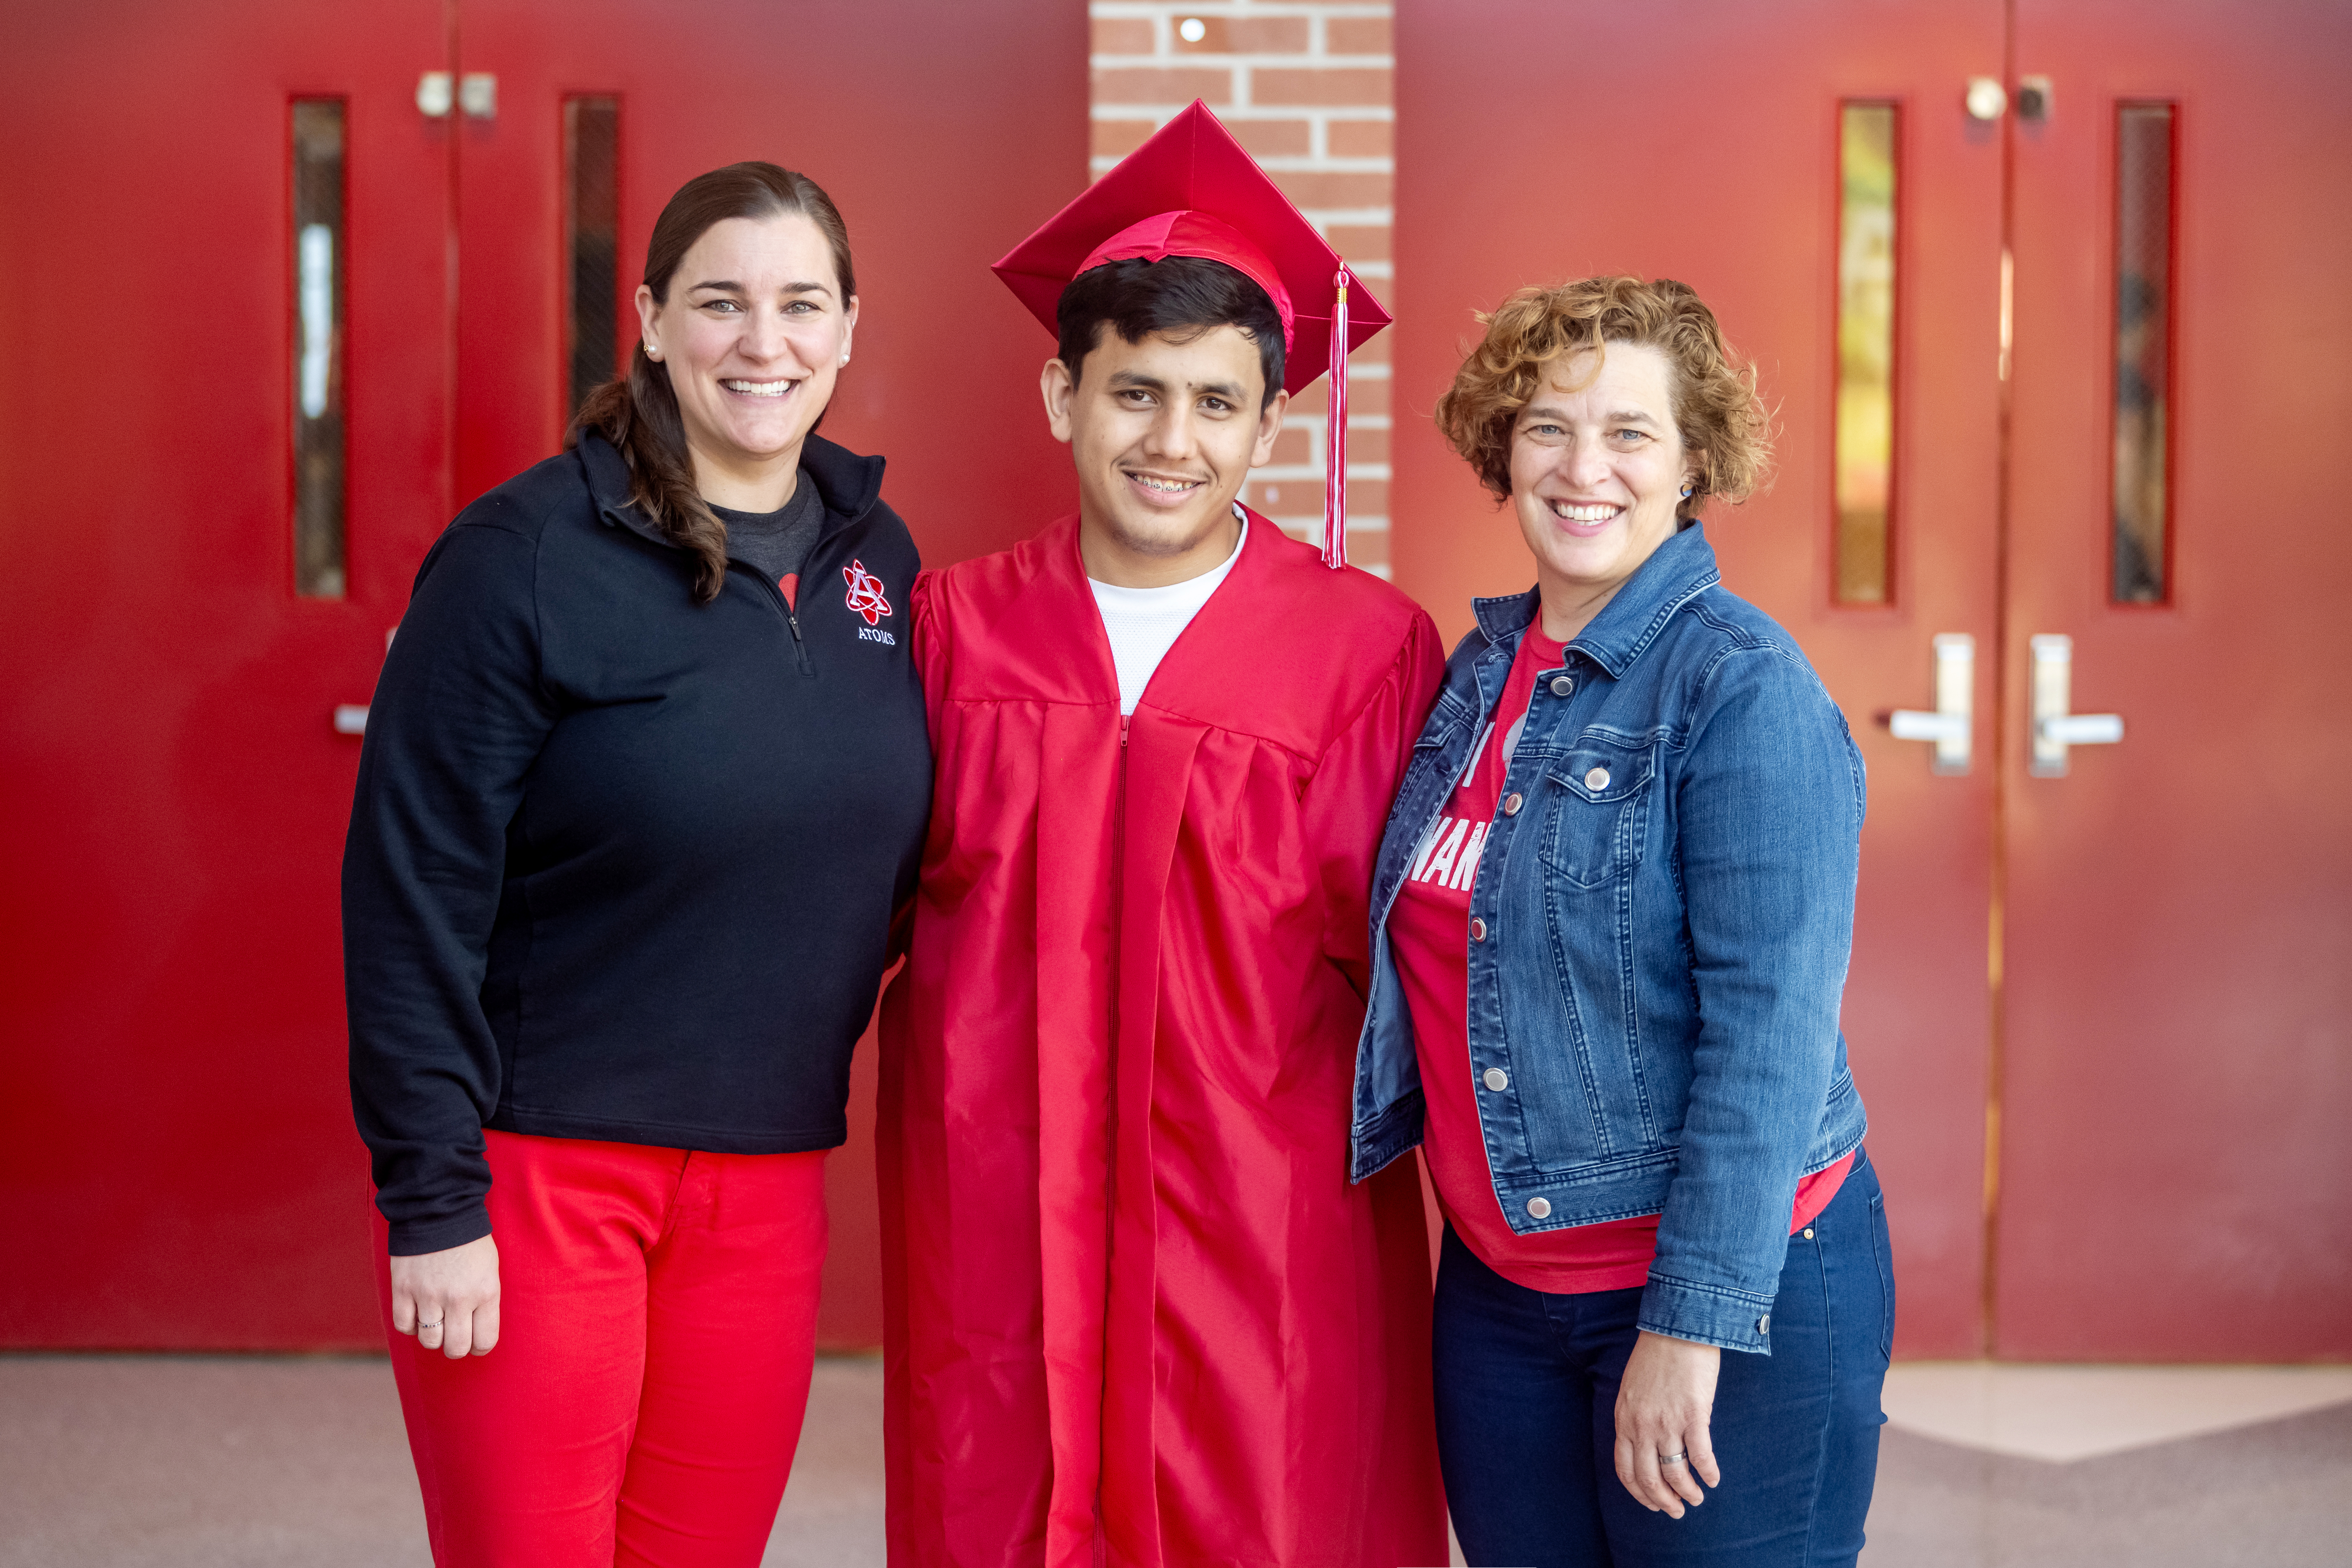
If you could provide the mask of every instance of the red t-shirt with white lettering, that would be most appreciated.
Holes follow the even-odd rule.
[[[1473,761],[1423,844],[1389,917],[1387,931],[1412,1020],[1426,1106],[1423,1150],[1442,1208],[1456,1232],[1486,1266],[1517,1285],[1549,1293],[1582,1293],[1644,1285],[1654,1253],[1658,1217],[1651,1215],[1518,1237],[1506,1221],[1494,1189],[1475,1097],[1485,1091],[1471,1069],[1466,1023],[1468,910],[1485,839],[1496,816],[1509,755],[1530,701],[1537,673],[1564,664],[1563,646],[1544,637],[1538,624],[1524,635],[1491,725],[1474,743]],[[1809,1224],[1831,1201],[1851,1164],[1852,1155],[1799,1183],[1790,1233]]]

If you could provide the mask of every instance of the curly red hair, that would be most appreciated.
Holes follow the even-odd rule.
[[[1478,314],[1486,332],[1434,408],[1434,419],[1442,433],[1498,500],[1510,497],[1510,455],[1516,418],[1561,360],[1579,352],[1620,342],[1660,350],[1674,370],[1673,415],[1694,467],[1691,495],[1680,504],[1680,516],[1694,516],[1706,497],[1743,501],[1761,485],[1770,462],[1770,418],[1758,393],[1756,371],[1727,344],[1713,312],[1688,286],[1670,279],[1645,281],[1633,276],[1601,276],[1515,291],[1495,312]]]

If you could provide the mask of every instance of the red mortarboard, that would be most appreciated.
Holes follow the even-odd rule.
[[[1285,390],[1296,394],[1388,324],[1391,318],[1346,268],[1345,263],[1202,103],[1195,101],[994,265],[993,270],[1049,330],[1056,331],[1058,298],[1073,278],[1097,266],[1121,259],[1191,256],[1231,265],[1265,289],[1283,320],[1286,334]],[[1344,563],[1346,376],[1335,374],[1329,395],[1325,560],[1335,566]]]

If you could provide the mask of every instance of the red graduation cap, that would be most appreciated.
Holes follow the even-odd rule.
[[[1117,260],[1188,256],[1218,261],[1239,270],[1265,290],[1282,319],[1286,335],[1285,390],[1294,394],[1332,369],[1328,423],[1324,560],[1335,568],[1345,563],[1346,354],[1388,325],[1392,318],[1353,278],[1344,261],[1202,103],[1196,100],[993,266],[993,270],[1047,328],[1057,331],[1057,300],[1070,281],[1087,269]]]

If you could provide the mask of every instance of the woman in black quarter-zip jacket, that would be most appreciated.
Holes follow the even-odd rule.
[[[439,1563],[755,1563],[769,1534],[802,1423],[824,1239],[823,1152],[843,1142],[849,1057],[872,1009],[895,910],[910,893],[931,789],[922,699],[902,627],[919,557],[904,525],[879,496],[883,466],[811,435],[850,353],[857,307],[846,233],[830,200],[803,174],[748,163],[697,177],[673,197],[652,234],[630,372],[589,398],[569,448],[469,505],[429,552],[373,697],[342,875],[353,1104],[373,1159],[389,1336]]]

